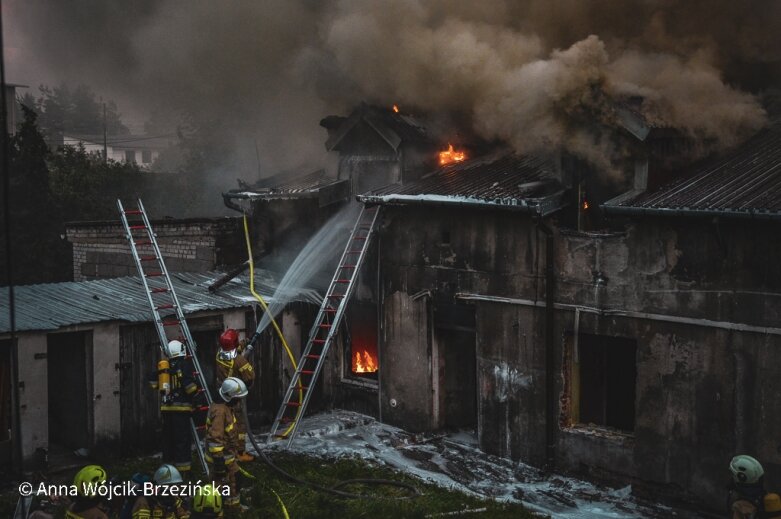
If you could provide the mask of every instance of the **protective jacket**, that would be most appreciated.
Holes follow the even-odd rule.
[[[236,425],[237,420],[230,406],[222,402],[215,401],[211,404],[206,424],[207,424],[206,442],[208,447],[207,461],[212,462],[216,461],[218,463],[222,462],[226,465],[233,463],[239,446],[238,431]]]
[[[228,359],[223,356],[221,351],[218,351],[216,358],[216,370],[217,386],[218,388],[227,377],[237,377],[241,379],[249,389],[255,380],[255,374],[251,363],[241,354],[232,359]]]
[[[228,484],[230,495],[223,497],[225,505],[230,507],[239,505],[236,476],[238,471],[238,466],[236,462],[236,456],[240,452],[237,421],[232,408],[225,403],[216,401],[211,404],[207,420],[206,443],[208,450],[205,456],[213,474]],[[221,472],[223,476],[216,475]]]
[[[69,506],[65,514],[65,519],[109,519],[105,510],[101,507],[99,503],[97,505],[94,501],[90,502],[82,502],[76,501]]]

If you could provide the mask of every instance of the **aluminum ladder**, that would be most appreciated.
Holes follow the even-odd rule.
[[[297,432],[300,420],[304,415],[317,380],[325,361],[328,351],[336,336],[361,266],[364,262],[379,212],[379,205],[363,208],[354,226],[333,278],[329,286],[313,325],[306,345],[269,433],[268,442],[286,439],[288,449]]]
[[[205,433],[205,417],[212,399],[197,356],[197,346],[192,337],[167,269],[142,201],[137,199],[137,209],[126,209],[118,198],[117,203],[127,240],[151,309],[162,352],[165,356],[165,347],[170,339],[179,339],[185,344],[186,350],[195,370],[194,375],[200,387],[198,391],[204,395],[207,405],[196,407],[194,416],[204,416],[203,425],[197,425],[195,419],[191,417],[191,430],[199,460],[205,475],[209,475],[204,450],[204,442],[199,431]],[[128,218],[135,218],[132,222]]]

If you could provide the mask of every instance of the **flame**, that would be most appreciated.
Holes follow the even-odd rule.
[[[582,209],[585,210],[589,209],[589,204],[587,200],[584,200],[582,205]]]
[[[453,145],[449,143],[448,150],[439,152],[439,161],[440,167],[451,163],[458,162],[462,161],[466,159],[466,153],[463,151],[455,151]]]
[[[372,373],[378,370],[376,359],[366,350],[361,351],[357,351],[354,353],[352,370],[356,373]]]
[[[395,113],[399,113],[399,109],[397,105],[394,104],[392,108]]]

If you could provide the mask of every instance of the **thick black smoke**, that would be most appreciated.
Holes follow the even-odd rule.
[[[127,112],[184,112],[226,120],[237,149],[253,149],[256,141],[266,169],[286,168],[322,158],[324,136],[315,122],[324,115],[345,110],[360,100],[400,106],[415,111],[456,113],[472,122],[473,129],[485,138],[501,138],[523,151],[565,146],[597,162],[610,153],[595,142],[587,127],[572,123],[577,114],[609,119],[612,100],[635,96],[644,98],[642,109],[653,121],[678,127],[686,133],[720,147],[732,146],[765,124],[765,114],[754,94],[779,80],[781,3],[771,0],[728,1],[724,0],[459,0],[241,0],[223,1],[147,0],[129,2],[12,0],[4,3],[10,50],[26,62],[10,62],[16,68],[71,82],[83,82],[118,99]],[[232,181],[237,172],[216,172]]]

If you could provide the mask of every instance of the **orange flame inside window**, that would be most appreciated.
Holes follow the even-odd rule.
[[[455,151],[453,145],[449,143],[448,150],[439,152],[439,161],[440,167],[451,163],[458,162],[462,161],[466,159],[466,153],[463,151]]]
[[[352,371],[356,373],[373,373],[378,370],[377,359],[370,354],[368,350],[365,349],[354,352],[352,362]]]
[[[399,113],[399,109],[397,105],[394,104],[392,108],[395,113]]]
[[[589,209],[589,204],[587,200],[584,200],[582,205],[582,209],[585,210]]]

